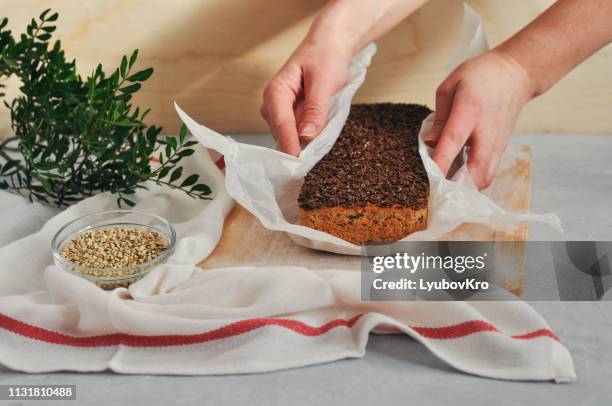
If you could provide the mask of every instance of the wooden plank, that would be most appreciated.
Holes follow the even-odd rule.
[[[248,132],[270,132],[259,114],[262,89],[302,39],[325,0],[186,0],[170,2],[166,0],[115,0],[88,2],[85,8],[82,0],[1,0],[0,16],[9,18],[9,28],[20,34],[32,17],[49,7],[59,11],[58,30],[53,34],[62,41],[69,59],[76,58],[79,72],[89,75],[99,61],[109,70],[118,66],[122,56],[138,48],[141,56],[136,68],[155,67],[155,73],[136,96],[135,103],[152,109],[148,122],[163,126],[166,133],[176,133],[181,124],[172,105],[175,99],[197,121],[223,133]],[[402,101],[418,102],[434,106],[435,90],[445,75],[447,66],[454,49],[461,18],[462,5],[460,0],[432,0],[378,41],[379,51],[355,102]],[[519,120],[517,132],[612,132],[609,107],[612,103],[612,44],[576,69],[549,92],[528,105]],[[554,0],[522,0],[508,1],[470,0],[470,4],[482,13],[490,43],[494,45],[507,38],[551,4]],[[11,134],[8,109],[0,108],[0,138]],[[8,90],[8,101],[16,94],[19,83],[11,80]]]
[[[282,265],[305,266],[311,269],[319,269],[360,270],[360,257],[350,256],[317,251],[299,246],[292,242],[286,234],[264,228],[256,218],[241,206],[237,206],[226,219],[222,239],[209,257],[198,265],[203,269],[251,265],[256,266],[278,266]],[[532,152],[527,146],[511,146],[502,160],[498,174],[492,185],[485,192],[488,196],[507,210],[517,211],[529,208],[531,195],[531,168]],[[528,227],[521,227],[510,234],[475,224],[465,224],[442,239],[455,240],[504,241],[525,241],[528,237]],[[505,273],[498,274],[493,282],[519,295],[523,292],[526,255],[524,251],[501,254],[506,265]]]

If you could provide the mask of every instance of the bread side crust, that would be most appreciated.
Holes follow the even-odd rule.
[[[346,208],[340,206],[307,210],[299,207],[299,220],[302,225],[329,233],[357,245],[362,245],[367,242],[378,243],[390,243],[401,239],[416,231],[424,230],[427,226],[427,208],[417,209],[398,207],[381,207],[374,205],[369,205],[364,207]]]

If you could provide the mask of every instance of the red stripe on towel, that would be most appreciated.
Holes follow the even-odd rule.
[[[221,170],[223,170],[225,169],[225,165],[224,156],[221,156],[215,161],[215,165]]]
[[[288,329],[302,335],[312,337],[322,335],[338,327],[346,327],[351,328],[364,315],[358,315],[350,319],[336,319],[317,327],[311,326],[300,321],[290,319],[270,318],[259,318],[242,320],[204,333],[180,335],[155,335],[149,336],[118,333],[114,334],[81,337],[68,335],[52,331],[20,321],[0,313],[0,328],[25,337],[47,343],[80,347],[100,347],[122,345],[133,347],[158,347],[197,344],[218,340],[240,335],[263,327],[276,326]],[[519,335],[507,335],[486,321],[475,320],[449,326],[432,328],[415,326],[411,327],[417,334],[430,339],[454,339],[481,332],[495,332],[514,339],[534,339],[540,337],[549,337],[558,341],[557,336],[550,329],[541,329]]]
[[[352,327],[362,315],[358,315],[348,320],[342,319],[336,319],[316,328],[299,321],[290,319],[264,318],[259,318],[242,320],[205,333],[180,335],[161,335],[149,336],[118,333],[105,335],[78,337],[55,332],[25,323],[0,313],[0,327],[19,335],[48,343],[82,347],[98,347],[122,345],[133,347],[153,347],[197,344],[237,336],[266,326],[279,326],[293,331],[299,334],[312,337],[324,334],[337,327]]]
[[[554,332],[549,329],[540,329],[525,334],[515,335],[509,335],[502,332],[493,325],[485,321],[479,320],[473,320],[454,325],[441,327],[411,327],[415,332],[424,337],[432,339],[454,339],[481,332],[493,332],[503,334],[515,339],[531,339],[539,337],[549,337],[559,341],[559,339]]]

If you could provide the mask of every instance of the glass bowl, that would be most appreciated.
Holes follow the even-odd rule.
[[[164,263],[174,251],[176,243],[176,236],[174,228],[168,221],[158,216],[132,210],[115,210],[109,211],[97,212],[83,216],[71,221],[65,225],[57,232],[52,241],[52,255],[55,264],[66,271],[86,279],[107,290],[119,287],[126,287],[144,277],[154,266]],[[63,257],[61,253],[65,245],[71,240],[84,232],[119,227],[125,227],[157,232],[166,240],[167,248],[156,257],[146,262],[122,268],[111,269],[105,268],[94,268],[76,264]]]

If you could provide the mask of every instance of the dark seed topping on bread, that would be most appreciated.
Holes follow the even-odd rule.
[[[432,111],[425,106],[410,104],[381,103],[383,104],[359,104],[353,105],[346,123],[337,141],[328,154],[319,161],[306,176],[298,201],[301,208],[308,210],[320,208],[341,206],[346,208],[363,207],[370,205],[382,207],[406,207],[416,209],[427,208],[429,185],[427,175],[418,152],[418,141],[417,137],[422,122]]]

